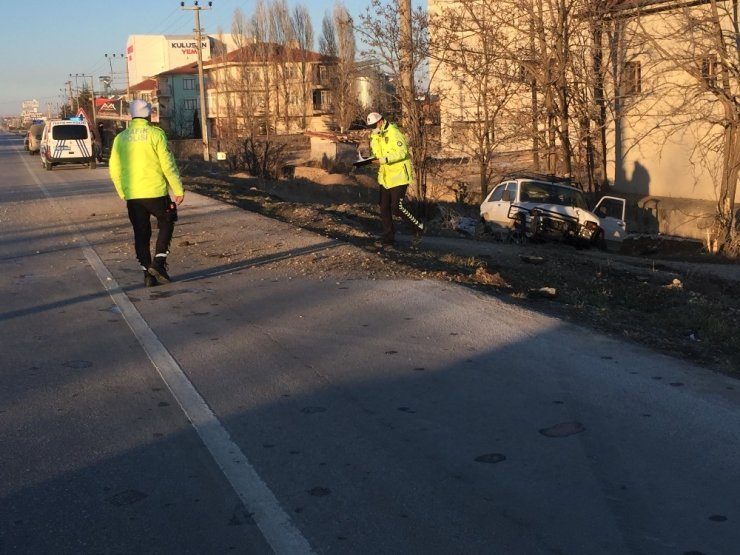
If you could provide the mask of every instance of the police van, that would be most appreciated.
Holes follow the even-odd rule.
[[[96,169],[96,157],[93,146],[93,138],[86,122],[80,118],[72,118],[64,120],[51,120],[46,123],[41,139],[40,154],[42,165],[47,170],[51,170],[53,166],[61,164],[81,164],[86,165],[91,169]]]

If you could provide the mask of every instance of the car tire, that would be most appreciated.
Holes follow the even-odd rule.
[[[481,216],[480,221],[482,234],[488,234],[492,233],[492,230],[489,223],[483,218]]]
[[[606,242],[605,235],[602,229],[598,229],[591,243],[600,250],[605,251],[608,251]]]
[[[531,238],[535,238],[539,235],[541,231],[542,221],[542,213],[538,210],[531,210],[531,217],[528,232]]]

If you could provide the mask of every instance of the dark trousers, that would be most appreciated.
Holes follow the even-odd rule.
[[[387,189],[383,186],[379,186],[380,191],[379,200],[383,232],[381,238],[383,242],[390,243],[394,242],[395,232],[393,221],[393,215],[398,216],[405,221],[413,233],[417,233],[423,229],[421,222],[410,212],[404,203],[406,193],[408,185],[403,185]]]
[[[134,230],[134,242],[136,255],[139,262],[145,269],[151,267],[152,259],[150,245],[152,230],[150,218],[155,217],[157,221],[158,232],[155,250],[155,254],[167,254],[174,231],[174,224],[166,212],[170,199],[169,195],[156,198],[127,200],[128,215]]]

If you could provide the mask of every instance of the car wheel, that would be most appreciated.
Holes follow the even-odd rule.
[[[540,234],[542,226],[542,213],[538,210],[532,210],[531,215],[528,232],[531,237],[534,238]]]
[[[598,229],[596,232],[592,241],[592,244],[596,246],[599,249],[605,251],[607,250],[607,246],[605,237],[604,233],[602,229]]]
[[[527,230],[526,215],[521,211],[515,218],[513,227],[510,229],[509,236],[510,242],[520,245],[522,245],[526,242],[527,236]]]

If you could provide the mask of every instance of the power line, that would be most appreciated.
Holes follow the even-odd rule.
[[[165,25],[169,19],[173,17],[176,14],[181,14],[180,10],[176,8],[175,8],[159,23],[155,26],[153,27],[151,32],[147,33],[148,34],[157,34],[157,30]]]

